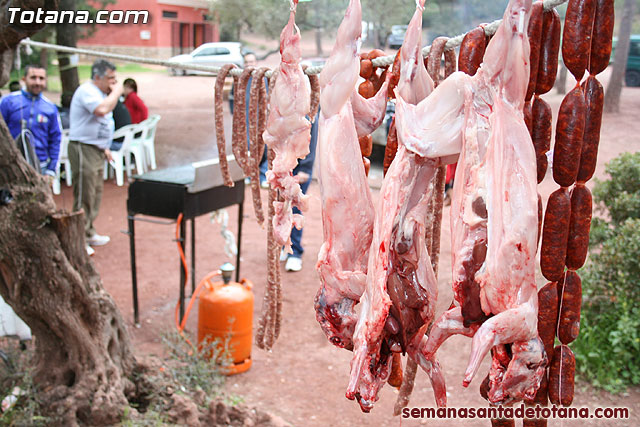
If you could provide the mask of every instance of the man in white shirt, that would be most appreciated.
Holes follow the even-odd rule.
[[[108,61],[100,59],[94,62],[91,72],[92,80],[83,84],[76,89],[70,105],[70,128],[68,152],[71,164],[74,199],[74,211],[84,208],[85,218],[85,234],[88,254],[92,255],[94,251],[90,246],[102,246],[110,241],[110,237],[97,234],[93,223],[97,217],[102,197],[103,183],[104,160],[112,161],[109,147],[113,138],[114,124],[112,113],[123,90],[122,85],[116,80],[115,65]]]

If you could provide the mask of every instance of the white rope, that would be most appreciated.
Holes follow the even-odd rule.
[[[181,64],[168,61],[121,54],[103,52],[86,49],[63,46],[24,39],[20,43],[24,45],[64,52],[81,54],[123,61],[163,66],[168,68],[209,72],[216,75],[222,68],[209,66],[189,64]],[[372,63],[374,67],[383,67],[391,65],[395,57],[394,55],[390,55],[373,59]],[[446,50],[452,49],[458,47],[461,43],[466,33],[450,38],[445,45]],[[544,10],[550,10],[558,6],[567,2],[569,0],[543,0]],[[502,21],[501,19],[484,26],[485,34],[489,36],[494,34]],[[305,74],[310,75],[319,74],[322,70],[323,66],[315,66],[306,68]],[[233,76],[240,76],[243,70],[239,68],[229,70],[229,74]],[[431,46],[427,46],[422,49],[423,56],[428,56]],[[272,72],[271,70],[266,73],[266,77],[270,77]]]

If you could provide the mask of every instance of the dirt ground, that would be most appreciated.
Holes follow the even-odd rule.
[[[438,426],[453,425],[450,421],[406,420],[391,416],[397,392],[388,385],[381,391],[379,401],[371,413],[363,414],[356,403],[345,399],[351,353],[332,346],[325,338],[314,317],[313,301],[319,282],[314,266],[322,240],[322,231],[318,183],[314,181],[309,190],[311,198],[303,239],[305,249],[303,270],[298,273],[283,273],[283,323],[281,335],[271,353],[253,347],[253,367],[246,373],[230,377],[225,388],[228,392],[241,397],[248,403],[277,414],[294,425],[409,425],[428,424]],[[139,329],[133,325],[131,279],[128,236],[122,232],[127,228],[127,185],[119,187],[111,180],[106,182],[102,207],[97,222],[98,232],[112,236],[107,246],[97,248],[93,261],[101,275],[106,289],[112,294],[128,324],[137,355],[162,354],[160,335],[174,327],[173,316],[179,285],[179,259],[174,237],[176,224],[164,225],[142,222],[136,222],[136,239],[141,321]],[[170,77],[165,71],[120,77],[133,77],[138,81],[139,93],[152,114],[161,114],[156,140],[156,152],[160,168],[216,157],[213,112],[213,79],[208,77]],[[625,88],[622,97],[621,114],[604,117],[596,177],[603,177],[605,163],[621,152],[640,150],[640,89]],[[479,396],[478,387],[488,368],[487,360],[468,390],[460,386],[470,349],[470,339],[458,336],[447,341],[438,354],[447,382],[449,407],[481,407],[487,403]],[[254,325],[259,318],[266,279],[266,231],[257,225],[247,191],[242,242],[241,276],[250,279],[255,285]],[[606,422],[593,420],[567,421],[551,421],[549,425],[565,426],[590,425],[630,425],[640,423],[640,390],[636,389],[621,397],[590,391],[582,384],[578,384],[574,407],[622,406],[630,408],[632,419]],[[212,223],[207,215],[196,219],[197,239],[197,281],[229,259],[223,253],[219,225]],[[450,261],[449,209],[445,208],[441,246],[438,315],[449,306],[452,299]],[[433,395],[427,376],[420,371],[409,407],[434,407]],[[72,209],[72,189],[63,186],[63,193],[55,199],[60,208]],[[539,188],[544,201],[556,187],[549,174]],[[459,420],[454,425],[488,426],[489,420]],[[381,172],[374,169],[371,182],[375,198],[378,194]],[[544,96],[557,112],[562,96],[552,94]],[[197,309],[193,309],[188,325],[190,332],[196,332]],[[236,232],[236,207],[229,209],[231,229]],[[227,119],[227,136],[231,122]],[[539,276],[539,286],[545,283]]]

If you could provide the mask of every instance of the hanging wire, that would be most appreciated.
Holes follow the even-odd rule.
[[[168,68],[209,72],[215,74],[219,72],[221,68],[209,66],[189,64],[181,64],[170,61],[139,57],[128,55],[102,52],[86,49],[63,46],[48,43],[33,41],[27,38],[21,41],[22,45],[30,46],[54,50],[64,52],[82,54],[89,56],[94,56],[129,62],[140,63],[163,66]],[[390,55],[373,59],[372,63],[374,67],[383,67],[391,65],[395,57],[394,55]],[[445,50],[454,49],[460,45],[466,33],[449,39],[445,46]],[[499,19],[488,24],[483,27],[486,35],[490,36],[494,34],[502,21],[503,20]],[[544,10],[550,10],[569,1],[567,0],[544,0],[543,3]],[[314,75],[319,74],[322,70],[324,66],[309,67],[304,71],[308,75]],[[233,76],[240,76],[243,70],[240,68],[235,68],[229,71],[229,74]],[[425,57],[429,54],[431,46],[427,46],[423,48],[422,52]],[[266,78],[271,76],[271,70],[266,73]]]

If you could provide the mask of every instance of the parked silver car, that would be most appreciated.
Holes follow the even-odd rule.
[[[387,44],[389,48],[394,49],[398,49],[402,46],[405,36],[406,31],[408,27],[407,25],[393,25],[391,28],[391,33],[387,39]]]
[[[218,67],[228,63],[232,63],[237,65],[242,68],[244,63],[243,55],[245,52],[241,43],[237,42],[215,42],[203,44],[190,53],[172,57],[168,61],[183,65],[202,65]],[[186,70],[175,68],[170,68],[169,72],[173,75],[202,74],[212,74],[202,71]]]

